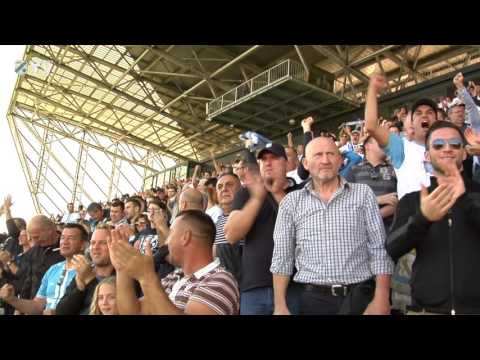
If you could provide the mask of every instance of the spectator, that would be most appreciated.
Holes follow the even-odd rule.
[[[243,248],[241,274],[241,314],[272,314],[274,309],[273,289],[272,276],[269,269],[271,263],[273,248],[273,232],[279,204],[286,194],[301,187],[297,185],[290,184],[286,177],[286,170],[287,158],[283,146],[276,143],[270,143],[257,154],[260,161],[260,174],[254,170],[255,158],[247,162],[253,166],[247,172],[246,188],[240,189],[235,197],[232,210],[224,229],[227,241],[233,245],[245,238],[245,244]],[[289,290],[288,302],[292,312],[297,313],[299,290],[293,283]]]
[[[425,136],[429,128],[437,119],[436,105],[431,99],[421,99],[414,103],[412,107],[412,116],[414,129],[414,133],[412,141],[407,140],[387,131],[385,128],[379,126],[377,120],[377,96],[380,90],[387,86],[385,78],[381,75],[374,74],[371,79],[368,91],[365,111],[366,129],[370,135],[374,137],[390,158],[397,174],[397,192],[399,200],[407,193],[419,190],[421,184],[429,185],[430,177],[425,168],[424,158],[425,148]]]
[[[479,200],[480,184],[471,181],[462,171],[462,162],[466,156],[464,147],[465,137],[459,128],[448,122],[438,122],[431,127],[426,138],[426,157],[433,167],[434,175],[428,190],[422,187],[421,191],[409,193],[400,201],[392,230],[387,243],[387,250],[394,260],[414,249],[418,252],[413,265],[413,274],[411,281],[413,299],[409,314],[463,314],[480,313],[478,279],[480,272],[478,260],[480,253],[478,241],[480,205]]]
[[[396,126],[395,124],[389,127],[389,132],[396,134],[398,136],[400,136],[401,131],[400,130],[400,129],[397,124]]]
[[[70,223],[77,223],[80,219],[80,214],[75,212],[74,211],[74,204],[72,203],[68,203],[67,206],[67,210],[68,212],[62,218],[61,222],[65,224]]]
[[[224,174],[219,177],[217,183],[217,195],[222,212],[216,224],[216,232],[213,250],[213,256],[219,258],[222,266],[234,275],[238,283],[240,283],[241,273],[241,257],[244,243],[241,241],[233,245],[230,245],[225,238],[224,227],[232,210],[233,202],[236,194],[239,190],[241,188],[240,181],[235,174]]]
[[[178,314],[198,315],[202,314],[217,315],[233,315],[238,313],[239,292],[236,282],[232,275],[221,267],[219,259],[213,260],[212,249],[215,233],[215,228],[213,223],[207,215],[197,210],[188,210],[179,213],[173,225],[167,241],[172,262],[180,268],[173,272],[160,282],[154,271],[154,266],[150,251],[143,255],[127,245],[125,234],[116,230],[112,231],[112,239],[109,245],[113,263],[117,271],[117,303],[120,314],[155,314],[159,315]],[[144,296],[140,301],[136,299],[133,289],[133,279],[138,280],[141,286]]]
[[[72,261],[73,267],[76,271],[75,280],[70,283],[66,290],[64,295],[59,302],[56,308],[56,315],[85,315],[89,313],[97,286],[102,280],[114,274],[114,269],[111,263],[108,247],[108,241],[112,227],[107,224],[99,224],[94,232],[90,241],[89,248],[90,260],[83,255],[74,255]]]
[[[95,230],[97,225],[104,223],[106,223],[109,219],[104,216],[104,212],[102,207],[100,203],[95,203],[95,202],[90,204],[87,208],[87,212],[90,217],[90,219],[86,222],[88,223],[90,227],[90,231],[93,233]]]
[[[449,107],[448,113],[448,117],[449,121],[450,121],[457,126],[464,132],[467,126],[465,123],[465,104],[458,98],[456,98]]]
[[[140,196],[133,196],[129,199],[136,200],[137,200],[138,203],[140,207],[139,212],[139,213],[143,213],[146,212],[147,205],[145,200]]]
[[[167,207],[170,213],[170,222],[172,223],[174,220],[179,210],[178,196],[177,191],[177,187],[174,185],[170,184],[166,186],[167,194]]]
[[[146,230],[151,229],[151,223],[148,217],[148,215],[144,214],[140,214],[133,218],[133,223],[134,231],[136,235],[135,242],[138,238],[138,235]]]
[[[304,154],[304,146],[303,144],[299,144],[297,147],[297,151],[299,162],[303,158]]]
[[[299,162],[299,158],[294,146],[293,135],[290,131],[287,135],[288,145],[285,149],[285,152],[287,156],[287,174],[286,176],[294,180],[296,184],[299,184],[303,181],[300,177],[298,173]]]
[[[213,221],[215,225],[217,221],[222,212],[222,210],[218,203],[217,194],[216,190],[217,178],[210,178],[206,183],[206,189],[207,193],[208,201],[205,213],[212,218],[212,222]]]
[[[133,224],[133,218],[141,213],[141,205],[140,201],[136,198],[134,197],[130,197],[125,203],[125,217],[129,224]]]
[[[78,208],[78,212],[80,219],[81,220],[85,220],[86,214],[86,210],[85,210],[83,205],[79,205]]]
[[[145,247],[147,243],[149,243],[154,253],[158,250],[158,239],[157,235],[155,231],[151,226],[151,222],[149,220],[149,216],[144,214],[140,214],[133,218],[133,223],[135,234],[132,240],[130,237],[129,242],[132,243],[135,248],[139,249],[142,254],[145,253]],[[149,213],[155,206],[151,204],[149,207]]]
[[[22,252],[15,256],[13,256],[6,250],[0,251],[0,263],[3,263],[3,269],[0,269],[0,277],[3,280],[2,285],[5,283],[11,283],[16,291],[16,295],[20,295],[20,291],[23,287],[26,279],[25,278],[27,274],[26,255],[33,245],[27,234],[26,230],[22,229],[18,238],[19,244],[22,248]],[[5,314],[13,314],[15,310],[14,308],[7,304],[4,308],[5,310]]]
[[[22,289],[18,289],[21,299],[33,299],[37,293],[42,279],[46,271],[53,265],[64,260],[64,258],[59,251],[59,236],[56,231],[54,223],[44,215],[37,215],[30,220],[27,226],[27,233],[32,242],[33,247],[24,255],[25,267],[25,275]]]
[[[345,132],[349,135],[350,139],[350,140],[346,145],[339,149],[341,153],[348,151],[353,151],[357,154],[361,145],[359,139],[360,141],[360,137],[361,133],[360,131],[356,129],[352,131],[348,126],[344,127]]]
[[[21,230],[26,229],[26,223],[24,219],[20,218],[13,218],[11,214],[11,208],[13,205],[12,198],[9,194],[5,199],[2,208],[6,218],[6,225],[8,233],[8,237],[4,242],[4,248],[13,258],[23,251],[18,238]]]
[[[185,190],[180,194],[179,199],[179,211],[192,210],[197,210],[204,211],[204,206],[203,197],[201,193],[197,190],[189,188]]]
[[[165,242],[168,236],[169,232],[169,228],[168,224],[169,222],[168,215],[168,211],[166,205],[158,200],[154,200],[149,204],[148,211],[148,220],[150,221],[152,229],[153,229],[157,237],[157,240],[160,245],[159,246]],[[143,248],[142,253],[145,253],[144,247],[140,247]],[[153,244],[152,249],[154,250]]]
[[[233,173],[238,177],[243,187],[245,180],[246,168],[245,163],[245,159],[243,158],[239,158],[234,161],[233,168]]]
[[[440,121],[448,121],[448,117],[446,112],[442,109],[437,109],[437,120]]]
[[[339,141],[337,145],[340,148],[347,145],[347,144],[349,140],[349,136],[342,127],[342,130],[340,132]]]
[[[375,194],[386,231],[390,228],[398,201],[396,192],[397,184],[394,168],[386,162],[386,154],[378,145],[377,141],[369,135],[364,142],[365,154],[365,160],[360,164],[353,166],[345,178],[348,182],[365,184],[369,186]]]
[[[128,224],[128,221],[125,215],[125,206],[123,202],[119,200],[117,200],[112,202],[110,209],[110,222],[111,226],[116,227],[121,224]]]
[[[338,149],[331,139],[321,137],[311,141],[306,148],[305,166],[310,172],[312,178],[303,189],[286,195],[280,206],[274,235],[275,245],[272,261],[271,270],[274,275],[275,307],[275,314],[290,314],[286,299],[286,291],[296,264],[298,271],[295,275],[294,280],[304,285],[300,308],[300,314],[336,314],[340,312],[358,314],[390,314],[389,293],[390,274],[393,270],[393,265],[384,248],[385,233],[374,194],[368,186],[361,184],[350,184],[337,175],[343,161]],[[319,263],[319,259],[325,259]]]
[[[118,309],[116,303],[116,280],[114,276],[112,276],[102,280],[96,287],[93,296],[89,313],[91,315],[118,315]]]
[[[149,195],[150,196],[146,197],[146,204],[148,209],[148,206],[150,203],[151,202],[158,199],[157,198],[157,197],[153,195]],[[153,192],[151,193],[153,194]]]
[[[292,147],[288,147],[284,149],[287,156],[287,172],[286,176],[294,180],[296,184],[299,184],[303,181],[298,174],[298,169],[299,163],[298,156],[294,148]]]
[[[60,253],[66,260],[55,264],[50,267],[43,277],[38,292],[33,300],[20,299],[16,297],[13,286],[9,284],[4,285],[0,291],[0,298],[14,307],[22,313],[29,314],[53,314],[56,307],[65,292],[66,287],[75,276],[76,272],[72,261],[73,255],[81,253],[85,248],[88,238],[88,234],[82,226],[77,224],[66,224],[61,237],[60,244]]]
[[[413,112],[409,111],[405,120],[403,123],[403,130],[401,134],[400,135],[409,141],[413,141],[414,132],[415,132],[412,121],[412,113]]]

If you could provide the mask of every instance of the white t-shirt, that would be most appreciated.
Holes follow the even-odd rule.
[[[206,214],[211,217],[211,218],[215,225],[216,224],[218,220],[219,216],[220,216],[223,214],[223,210],[217,205],[216,205],[205,211]]]
[[[294,169],[286,174],[286,176],[295,180],[296,184],[299,184],[303,182],[303,180],[299,177],[298,173],[298,169]]]
[[[426,187],[430,186],[430,174],[428,174],[425,168],[425,146],[409,140],[404,137],[400,137],[390,132],[388,144],[385,148],[385,153],[389,156],[394,167],[397,177],[397,190],[398,198],[400,199],[407,193],[419,191],[421,183]]]
[[[75,213],[69,213],[64,215],[62,218],[61,222],[65,224],[70,223],[77,223],[80,219],[80,215],[81,214],[73,212]]]

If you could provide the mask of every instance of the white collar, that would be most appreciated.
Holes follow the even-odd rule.
[[[220,260],[217,256],[214,261],[208,264],[204,267],[196,271],[193,275],[194,276],[198,279],[202,277],[209,272],[220,266]]]

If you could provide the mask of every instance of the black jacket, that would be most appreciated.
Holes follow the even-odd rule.
[[[33,247],[24,255],[25,267],[25,278],[22,289],[20,291],[22,298],[29,299],[33,299],[36,295],[41,283],[42,279],[46,271],[53,265],[66,259],[59,253],[58,243],[53,246],[41,247],[37,245]]]
[[[419,192],[410,193],[404,196],[399,203],[390,235],[387,240],[387,251],[394,261],[415,248],[416,258],[413,264],[411,281],[412,295],[412,305],[425,308],[435,309],[449,314],[453,308],[457,314],[480,313],[480,287],[477,282],[480,277],[480,184],[472,181],[464,174],[466,193],[459,198],[444,218],[436,222],[430,222],[420,213],[420,199]],[[438,185],[436,178],[431,178],[432,182],[428,192],[431,193]]]
[[[90,311],[91,304],[96,287],[100,282],[98,278],[95,278],[86,285],[84,290],[82,291],[78,289],[75,279],[72,280],[65,291],[64,295],[56,307],[55,312],[56,315],[88,315]],[[116,273],[114,268],[110,276],[115,276]]]
[[[65,294],[57,305],[55,312],[56,315],[88,315],[90,310],[91,303],[95,289],[99,282],[97,278],[95,278],[88,283],[83,291],[79,290],[76,283],[75,279],[72,280],[65,291]]]
[[[6,239],[5,244],[5,250],[6,250],[14,257],[21,253],[23,250],[19,243],[19,239],[18,238],[20,233],[20,229],[16,226],[14,219],[10,219],[6,220],[6,225],[8,232],[9,238]]]

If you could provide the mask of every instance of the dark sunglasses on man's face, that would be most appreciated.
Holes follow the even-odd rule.
[[[436,139],[432,141],[432,148],[436,150],[440,150],[444,148],[446,146],[447,142],[451,148],[455,150],[457,150],[461,149],[463,145],[463,141],[461,139],[457,138],[452,138],[454,139],[447,139],[449,140],[443,139]]]

